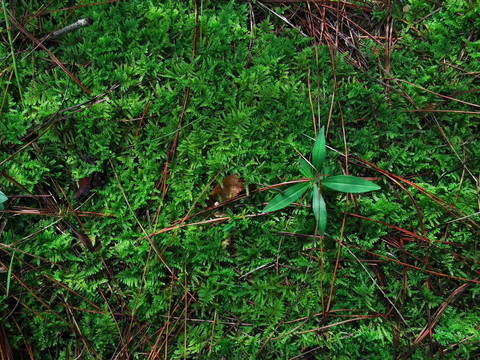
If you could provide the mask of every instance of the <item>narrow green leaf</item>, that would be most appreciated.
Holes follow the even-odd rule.
[[[7,278],[6,291],[6,295],[8,298],[10,286],[11,276],[12,271],[13,263],[15,252],[12,253],[12,257],[11,259],[9,268]]]
[[[306,191],[309,187],[311,183],[301,183],[292,186],[284,191],[284,193],[278,195],[271,201],[267,205],[262,212],[267,212],[276,211],[284,208],[288,206],[301,197]]]
[[[327,220],[327,213],[326,204],[323,197],[320,194],[320,204],[319,223],[319,229],[322,236],[323,236],[326,228]]]
[[[304,158],[300,157],[299,160],[299,169],[302,175],[307,178],[311,178],[314,177],[314,174],[310,165]]]
[[[319,197],[321,196],[319,192],[318,186],[316,183],[313,185],[312,194],[312,207],[315,217],[316,221],[318,221],[319,217]]]
[[[377,185],[367,180],[353,176],[341,175],[336,176],[330,176],[322,180],[322,186],[338,191],[348,193],[361,193],[378,190],[381,188]]]
[[[313,184],[313,196],[312,207],[314,212],[315,218],[318,223],[319,229],[322,236],[323,236],[326,228],[327,219],[327,215],[326,204],[322,196],[319,191],[317,184]]]
[[[324,128],[323,126],[320,130],[319,134],[316,141],[315,142],[312,153],[312,163],[317,170],[318,171],[322,170],[321,169],[326,156],[326,145],[324,132]]]

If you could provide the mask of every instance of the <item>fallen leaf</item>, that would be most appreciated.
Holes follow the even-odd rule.
[[[211,193],[211,199],[217,202],[223,202],[229,200],[233,198],[245,190],[244,179],[240,178],[236,174],[232,174],[227,176],[223,179],[222,184],[218,184]]]
[[[88,195],[91,189],[92,175],[82,178],[78,181],[78,185],[79,189],[77,191],[74,196],[74,199],[78,199],[80,198]]]
[[[74,196],[75,201],[76,200],[82,197],[85,197],[89,195],[91,189],[93,189],[102,185],[102,181],[99,172],[95,171],[90,175],[85,177],[78,180],[78,189]],[[81,160],[89,164],[93,164],[93,161],[86,155],[80,156]]]
[[[89,195],[91,189],[93,189],[102,185],[102,180],[99,173],[94,171],[91,175],[83,178],[78,181],[78,185],[79,189],[77,191],[74,196],[74,199],[78,199]]]

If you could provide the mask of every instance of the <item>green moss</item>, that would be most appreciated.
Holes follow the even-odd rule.
[[[406,356],[429,316],[465,281],[454,278],[474,279],[477,262],[475,224],[454,222],[446,204],[441,205],[406,183],[351,163],[348,169],[352,176],[378,177],[382,191],[358,196],[345,207],[346,195],[325,194],[330,219],[321,254],[319,238],[310,259],[315,223],[311,209],[299,207],[254,217],[276,193],[255,191],[262,184],[271,185],[298,178],[297,151],[309,154],[314,134],[308,85],[309,68],[315,112],[324,125],[329,117],[332,95],[336,95],[326,144],[344,152],[343,119],[348,150],[383,169],[411,181],[469,216],[479,211],[475,180],[462,167],[463,160],[478,178],[478,114],[460,113],[476,109],[466,103],[478,103],[476,89],[478,41],[468,36],[478,25],[479,11],[464,0],[437,8],[433,3],[409,1],[410,9],[393,8],[397,33],[401,35],[392,50],[388,93],[378,78],[385,82],[383,55],[376,55],[372,41],[361,43],[370,68],[361,72],[336,55],[334,75],[329,48],[318,47],[319,71],[314,46],[295,29],[274,33],[273,17],[256,24],[255,34],[250,34],[249,5],[242,2],[204,2],[198,25],[195,56],[192,60],[195,20],[194,3],[127,1],[100,5],[91,1],[73,12],[75,18],[90,16],[95,23],[47,45],[64,66],[98,98],[92,99],[41,50],[17,60],[25,106],[21,102],[14,82],[1,75],[0,88],[8,90],[0,124],[0,140],[2,168],[15,182],[0,177],[0,190],[10,198],[3,205],[14,212],[2,213],[1,263],[8,264],[15,247],[13,273],[23,281],[11,280],[9,298],[5,296],[6,275],[0,271],[0,316],[14,350],[24,354],[28,343],[35,358],[112,357],[126,352],[134,358],[145,359],[155,343],[159,357],[163,357],[168,332],[168,358],[252,358],[275,359],[309,355],[316,358],[391,358],[394,352]],[[472,304],[478,297],[478,286],[472,285],[465,294],[454,298],[433,331],[433,340],[446,351],[445,358],[474,356],[478,310]],[[221,171],[216,183],[231,172],[245,178],[248,196],[221,209],[229,219],[218,223],[209,211],[185,220],[185,224],[210,221],[162,232],[186,217],[206,208],[210,182]],[[39,37],[59,27],[68,13],[58,3],[35,17],[28,17],[27,30]],[[102,182],[90,193],[93,197],[74,200],[77,181],[98,171]],[[320,314],[329,299],[341,233],[343,246],[331,296],[330,314],[324,320]],[[434,357],[426,339],[410,355],[415,359]],[[17,3],[16,14],[35,14],[41,2]],[[170,152],[189,88],[173,159]],[[345,159],[333,157],[327,160],[339,174]],[[347,216],[342,233],[344,209],[375,221]],[[417,241],[405,231],[422,235],[423,230],[430,242]],[[91,239],[98,251],[90,253],[81,243]],[[389,12],[379,8],[372,16],[380,22]],[[420,113],[415,107],[449,111]],[[394,345],[395,326],[401,328],[398,345]],[[30,43],[14,43],[21,50],[29,51]],[[440,127],[460,157],[445,143]],[[451,101],[434,93],[450,96],[462,101]],[[82,160],[81,155],[89,155],[91,164]],[[0,53],[9,48],[0,42]],[[357,316],[357,321],[339,323]],[[398,247],[402,238],[405,252]],[[40,213],[25,214],[33,208]]]

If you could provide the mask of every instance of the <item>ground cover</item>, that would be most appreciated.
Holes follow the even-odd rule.
[[[0,131],[0,189],[6,196],[1,213],[0,264],[0,352],[3,358],[139,358],[284,359],[363,358],[473,358],[479,355],[478,243],[479,181],[479,8],[473,0],[439,4],[428,2],[291,3],[287,4],[233,1],[180,3],[176,1],[58,2],[31,2],[2,3],[0,81],[2,92]],[[333,173],[363,177],[382,187],[378,191],[350,196],[321,187],[329,219],[322,237],[308,197],[276,212],[263,213],[266,204],[304,175],[298,158],[309,155],[322,126],[326,131],[327,156],[323,165],[333,167]],[[57,38],[47,38],[56,30],[87,16],[92,24]]]

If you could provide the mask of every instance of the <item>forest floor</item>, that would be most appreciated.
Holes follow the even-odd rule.
[[[36,1],[3,3],[0,24],[0,207],[0,352],[2,359],[456,359],[480,358],[480,270],[477,251],[480,232],[480,101],[480,8],[475,1],[432,2],[428,1],[173,1]],[[355,184],[335,175],[362,177],[365,192],[354,191]],[[82,19],[81,27],[62,35],[54,32]]]

